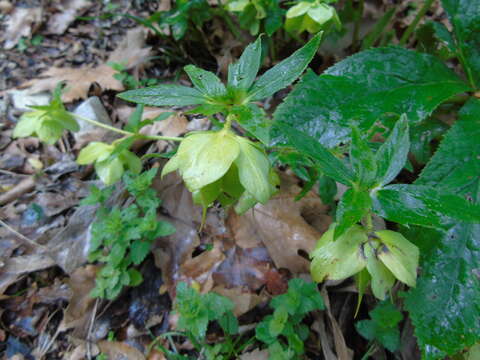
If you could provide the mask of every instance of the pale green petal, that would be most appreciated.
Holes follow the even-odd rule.
[[[301,2],[293,6],[287,11],[286,16],[287,19],[294,18],[302,15],[306,13],[312,7],[312,3],[306,2]]]
[[[22,115],[13,132],[13,138],[25,137],[30,136],[35,133],[37,122],[43,114],[43,111],[31,111],[33,112],[28,112]]]
[[[247,191],[256,198],[257,201],[264,204],[268,201],[272,194],[270,181],[270,163],[265,153],[261,151],[247,139],[239,137],[237,137],[237,141],[240,147],[240,152],[235,162],[238,167],[240,182]]]
[[[111,154],[113,150],[113,146],[105,143],[99,142],[92,142],[81,150],[77,158],[77,164],[84,165],[92,163],[98,160],[99,162],[104,160]]]
[[[352,226],[347,232],[334,241],[327,242],[322,246],[315,249],[311,254],[312,259],[311,268],[311,274],[314,281],[320,282],[325,279],[336,280],[341,280],[349,277],[361,271],[366,265],[366,258],[362,252],[361,245],[368,239],[364,230],[359,226]],[[331,237],[330,233],[327,237]],[[333,228],[328,231],[333,231]]]
[[[318,5],[311,7],[308,11],[308,16],[312,19],[317,23],[322,25],[324,24],[333,18],[335,14],[335,9],[332,7],[328,5],[324,4],[318,4]]]
[[[419,248],[410,242],[400,233],[388,230],[382,230],[375,233],[380,239],[382,243],[378,250],[378,257],[393,274],[396,278],[411,287],[415,287],[416,284],[417,270],[419,259]]]
[[[125,166],[127,168],[134,173],[138,174],[141,172],[142,168],[142,163],[140,159],[140,158],[133,153],[127,150],[124,150],[119,156],[122,162]]]
[[[163,177],[168,174],[172,172],[177,170],[179,166],[178,163],[178,156],[176,155],[174,155],[165,165],[162,170],[161,177]]]
[[[215,133],[194,135],[190,136],[183,140],[178,152],[179,160],[179,169],[187,187],[191,191],[196,191],[200,189],[204,186],[214,182],[222,177],[228,170],[239,154],[239,146],[231,133],[221,131]]]
[[[374,296],[380,300],[384,300],[388,292],[393,286],[395,282],[395,278],[393,274],[389,271],[387,267],[377,259],[375,251],[369,242],[364,247],[364,252],[367,259],[367,269],[371,277],[371,286]]]
[[[111,185],[116,182],[120,180],[123,174],[124,170],[122,162],[119,158],[115,158],[111,160],[106,160],[95,163],[95,169],[97,174],[104,184]]]
[[[247,211],[255,206],[258,202],[253,195],[252,195],[247,191],[245,191],[239,199],[237,203],[234,208],[236,213],[240,215],[244,214]]]

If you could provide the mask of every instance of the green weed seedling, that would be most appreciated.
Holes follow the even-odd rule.
[[[89,261],[103,264],[97,275],[95,287],[92,291],[91,296],[112,299],[116,298],[124,286],[138,286],[143,280],[141,273],[134,268],[141,263],[149,253],[153,241],[159,237],[171,235],[176,230],[166,222],[157,220],[157,212],[160,202],[154,190],[149,187],[157,171],[156,167],[139,175],[128,172],[122,177],[127,190],[134,200],[132,204],[124,208],[116,206],[112,208],[106,207],[106,202],[112,196],[113,186],[100,190],[92,186],[91,195],[82,201],[83,205],[101,205],[96,214],[96,219],[92,226],[91,233],[91,243],[88,257]]]
[[[260,341],[268,346],[270,360],[276,360],[299,359],[304,352],[304,343],[308,336],[309,332],[309,327],[302,323],[305,316],[310,312],[324,309],[324,305],[323,300],[317,288],[316,284],[307,282],[299,278],[289,280],[288,292],[273,298],[270,305],[274,310],[273,315],[266,316],[256,327],[256,338]]]

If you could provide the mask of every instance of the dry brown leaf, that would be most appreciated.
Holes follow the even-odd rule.
[[[120,91],[124,89],[121,82],[112,77],[117,72],[108,65],[109,62],[121,63],[125,64],[126,68],[131,68],[144,61],[150,54],[151,48],[145,46],[145,30],[141,28],[135,28],[128,31],[125,37],[113,53],[111,54],[106,62],[95,67],[86,65],[78,68],[63,68],[53,67],[41,74],[40,78],[28,81],[20,87],[29,87],[29,93],[35,93],[53,90],[59,82],[64,81],[66,84],[66,89],[62,96],[63,101],[68,102],[81,98],[86,98],[91,84],[96,82],[104,89]]]
[[[305,273],[309,271],[309,261],[299,255],[299,251],[307,253],[313,250],[317,241],[323,232],[327,230],[332,221],[331,217],[327,215],[328,207],[322,204],[321,200],[314,192],[310,192],[299,201],[295,201],[296,195],[300,192],[300,188],[289,178],[282,176],[282,184],[279,194],[274,197],[265,205],[258,205],[241,217],[231,214],[228,221],[236,244],[244,248],[256,247],[264,245],[267,249],[277,268],[287,268],[293,273]]]
[[[264,349],[264,350],[255,349],[254,351],[242,354],[239,358],[241,360],[267,360],[269,359],[269,355],[268,350]]]
[[[54,4],[59,12],[51,16],[48,23],[48,33],[60,35],[64,33],[67,29],[70,24],[74,21],[76,17],[80,15],[93,4],[87,0],[64,0]]]
[[[116,341],[111,341],[103,340],[97,344],[101,352],[107,355],[108,360],[145,360],[145,356],[141,352],[135,348],[125,343]]]
[[[64,331],[74,327],[76,327],[77,334],[81,333],[86,330],[85,326],[90,319],[90,313],[94,307],[95,299],[90,296],[90,292],[94,288],[96,275],[98,268],[92,265],[88,265],[77,269],[71,276],[69,282],[72,294],[68,307],[66,308],[62,322],[59,327],[59,331]],[[83,336],[78,337],[83,338]]]
[[[33,26],[40,24],[42,16],[42,9],[39,7],[29,8],[25,8],[17,6],[6,22],[6,29],[4,35],[4,41],[5,39],[4,48],[7,49],[11,49],[16,46],[19,40],[23,37],[31,38]]]
[[[5,260],[4,265],[0,269],[0,295],[7,289],[7,287],[17,281],[18,278],[24,274],[27,274],[34,271],[42,270],[55,265],[54,259],[45,254],[31,254],[33,255],[28,255],[10,258]]]
[[[263,291],[260,295],[258,295],[249,291],[246,291],[240,287],[228,289],[222,286],[217,286],[210,290],[228,298],[233,302],[235,306],[233,311],[235,316],[240,316],[252,309],[259,304],[267,300],[266,296]]]

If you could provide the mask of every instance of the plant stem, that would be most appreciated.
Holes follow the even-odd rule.
[[[359,3],[358,9],[358,13],[355,20],[354,28],[352,38],[352,46],[355,48],[359,40],[360,26],[361,21],[363,17],[364,8],[364,4],[365,0],[360,0]]]
[[[119,129],[109,125],[93,120],[77,114],[71,113],[69,113],[73,116],[79,119],[90,123],[108,130],[116,132],[124,135],[131,136],[135,134],[133,133]]]
[[[228,132],[230,129],[233,121],[235,117],[236,116],[232,114],[228,114],[226,118],[225,124],[222,130],[223,131]]]
[[[365,353],[361,359],[362,360],[367,360],[369,356],[375,353],[376,349],[376,345],[374,342],[368,349],[366,353]]]
[[[423,6],[419,11],[413,21],[408,27],[402,36],[399,43],[401,45],[405,45],[408,40],[413,32],[420,21],[425,15],[433,3],[434,0],[425,0],[425,2]]]
[[[182,141],[182,138],[178,137],[174,137],[155,135],[148,135],[136,134],[128,131],[122,130],[117,128],[82,116],[73,113],[69,113],[73,116],[79,119],[90,123],[105,129],[116,132],[122,134],[127,136],[125,137],[136,136],[145,139],[152,140],[156,140],[177,141]],[[120,139],[123,140],[124,138]]]

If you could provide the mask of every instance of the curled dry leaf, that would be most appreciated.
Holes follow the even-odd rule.
[[[40,25],[42,14],[42,10],[40,7],[26,8],[17,6],[6,22],[6,29],[4,35],[4,48],[8,50],[16,46],[19,40],[23,37],[31,38],[32,32],[32,27]]]
[[[48,33],[60,35],[64,33],[67,29],[70,24],[74,21],[76,17],[80,15],[92,5],[92,3],[86,0],[64,0],[55,4],[58,12],[51,16],[48,23]]]
[[[229,289],[223,286],[215,286],[211,291],[228,298],[234,303],[234,307],[233,311],[235,316],[240,316],[244,314],[252,309],[259,304],[267,300],[267,296],[263,292],[259,295],[250,291],[244,289],[240,287],[237,287]]]
[[[76,335],[80,338],[85,338],[87,330],[87,325],[91,317],[91,312],[94,306],[95,299],[90,296],[90,292],[94,288],[95,284],[96,273],[98,268],[92,265],[88,265],[84,267],[79,268],[72,274],[68,282],[71,289],[71,296],[69,304],[65,311],[63,319],[59,327],[60,332],[73,328],[77,328],[75,330]]]
[[[108,360],[126,360],[124,359],[133,360],[145,360],[145,355],[137,349],[125,343],[116,341],[111,341],[103,340],[97,344],[101,352],[107,355]]]
[[[123,84],[112,76],[117,72],[107,64],[111,62],[126,64],[126,68],[131,68],[143,62],[150,54],[151,48],[145,46],[145,30],[141,28],[135,28],[128,31],[125,37],[113,53],[111,54],[106,62],[95,67],[89,66],[84,66],[77,68],[63,68],[53,67],[41,74],[41,78],[28,81],[20,87],[29,87],[30,93],[35,93],[53,90],[59,82],[66,81],[66,89],[62,96],[63,101],[68,102],[81,98],[86,98],[91,84],[96,82],[104,89],[120,91],[124,89]]]
[[[289,178],[283,175],[280,192],[265,205],[258,205],[241,217],[237,216],[231,212],[228,221],[234,239],[237,245],[246,248],[261,246],[265,246],[277,268],[287,268],[293,273],[309,273],[309,261],[300,255],[302,252],[307,253],[314,249],[316,243],[322,233],[326,231],[332,221],[331,217],[327,215],[328,207],[323,204],[320,199],[314,192],[310,192],[299,201],[294,201],[301,189]]]

